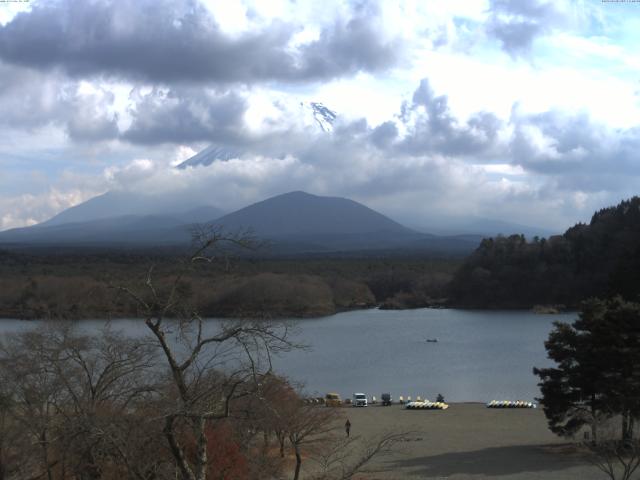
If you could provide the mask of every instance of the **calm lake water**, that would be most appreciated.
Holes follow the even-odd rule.
[[[446,309],[425,309],[394,311],[372,309],[341,313],[333,316],[299,321],[295,340],[310,346],[309,350],[298,350],[274,359],[275,369],[293,380],[304,383],[306,392],[315,396],[331,391],[348,398],[355,391],[378,396],[383,392],[391,392],[395,399],[399,395],[423,396],[433,400],[441,392],[447,401],[487,401],[493,399],[531,400],[538,395],[537,378],[532,373],[533,366],[550,366],[543,346],[554,321],[572,322],[577,314],[541,315],[519,311],[470,311]],[[133,335],[144,334],[146,326],[139,320],[117,320],[112,325]],[[0,334],[30,328],[35,323],[0,319]],[[100,321],[84,321],[83,328],[98,329],[105,323]],[[426,342],[426,338],[437,339],[437,343]]]

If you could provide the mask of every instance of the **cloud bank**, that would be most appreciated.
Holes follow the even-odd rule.
[[[168,192],[228,210],[292,189],[354,198],[410,224],[428,228],[432,217],[451,215],[477,215],[559,229],[586,218],[595,209],[637,193],[640,107],[632,73],[635,64],[620,39],[603,37],[600,27],[612,19],[592,5],[561,1],[472,0],[464,8],[438,3],[329,1],[324,6],[276,1],[270,14],[250,0],[222,8],[218,2],[68,0],[35,2],[0,21],[0,229],[40,222],[67,207],[113,188],[155,193]],[[177,170],[175,164],[210,144],[238,153],[205,167]],[[320,131],[304,106],[312,101],[321,101],[339,114],[332,133]],[[559,91],[578,91],[572,104],[553,104],[564,95],[551,95],[542,108],[536,100],[547,98],[532,88],[538,78],[557,78]],[[598,60],[616,63],[596,66],[584,51],[600,52]],[[624,34],[631,27],[614,18],[616,28]],[[615,81],[608,97],[601,90]]]

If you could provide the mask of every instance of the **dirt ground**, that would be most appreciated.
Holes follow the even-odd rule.
[[[351,423],[351,436],[359,435],[368,438],[387,432],[413,432],[398,446],[397,451],[374,462],[369,469],[375,471],[361,477],[369,480],[378,479],[435,479],[444,480],[483,479],[520,480],[543,479],[568,479],[592,480],[608,478],[598,470],[566,440],[557,437],[548,430],[543,412],[539,409],[488,409],[482,404],[452,404],[448,410],[407,410],[397,405],[386,407],[375,405],[364,408],[346,407],[342,410]]]

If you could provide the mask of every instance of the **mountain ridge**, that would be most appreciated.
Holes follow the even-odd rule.
[[[249,226],[259,235],[273,236],[351,234],[385,231],[408,233],[418,233],[392,220],[378,212],[360,203],[341,197],[318,196],[301,191],[292,191],[259,201],[219,218],[213,222],[228,228],[244,228]]]
[[[168,213],[160,215],[123,215],[83,221],[62,223],[50,222],[31,227],[0,232],[0,244],[17,243],[44,245],[54,244],[63,245],[85,244],[110,246],[117,245],[157,246],[178,245],[187,246],[191,240],[190,231],[195,223],[194,219],[208,215],[206,222],[223,228],[227,231],[251,230],[256,236],[269,241],[272,253],[278,254],[353,251],[405,251],[470,252],[481,238],[475,237],[439,237],[413,230],[360,203],[348,198],[319,196],[300,191],[294,191],[268,198],[217,218],[211,218],[216,211],[213,207],[203,207],[174,215]]]

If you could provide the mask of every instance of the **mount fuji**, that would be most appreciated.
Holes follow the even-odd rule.
[[[238,149],[216,145],[211,145],[195,155],[184,161],[176,166],[177,169],[186,169],[190,167],[204,166],[208,166],[217,161],[228,161],[235,158],[239,158],[245,153]]]
[[[181,169],[194,168],[200,166],[208,166],[217,161],[228,161],[233,159],[240,158],[248,152],[244,151],[235,147],[212,144],[200,152],[186,160],[176,166],[177,169]],[[301,102],[300,105],[302,120],[303,124],[310,126],[314,125],[320,128],[321,132],[332,133],[338,114],[319,102]]]
[[[112,223],[117,217],[126,217],[123,222],[129,224],[134,217],[170,217],[175,221],[183,221],[187,223],[204,223],[224,215],[226,212],[209,203],[206,198],[198,199],[171,194],[160,194],[150,195],[124,190],[112,190],[72,207],[35,226],[38,227],[49,227],[77,223],[111,219]],[[247,153],[237,147],[213,144],[174,167],[180,170],[209,166],[218,161],[227,161],[241,157]],[[304,125],[318,127],[322,132],[331,133],[338,114],[319,102],[302,102],[300,106]]]
[[[396,249],[426,250],[463,253],[471,251],[480,239],[480,235],[451,235],[439,236],[421,233],[408,228],[361,204],[345,198],[316,196],[301,192],[293,192],[270,198],[228,214],[208,202],[206,198],[170,193],[151,195],[129,191],[113,190],[70,208],[35,226],[0,232],[0,244],[75,245],[185,245],[190,241],[189,229],[195,223],[214,223],[231,230],[249,228],[262,238],[269,239],[280,253]],[[217,162],[225,162],[241,158],[248,153],[234,146],[212,145],[174,167],[179,170],[203,168]],[[301,120],[306,128],[317,128],[324,134],[332,134],[338,114],[320,102],[300,102]],[[477,226],[471,229],[460,228],[459,233],[478,232]]]

